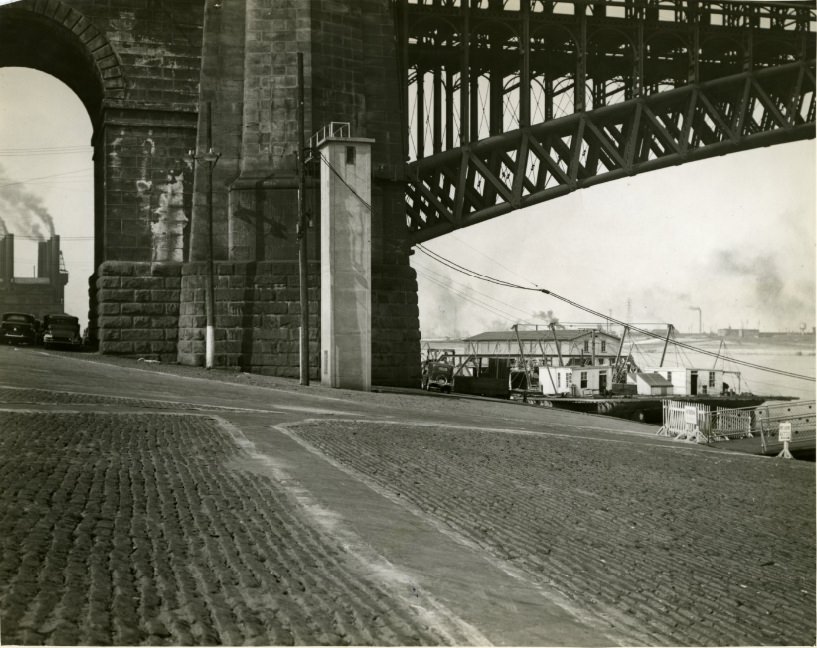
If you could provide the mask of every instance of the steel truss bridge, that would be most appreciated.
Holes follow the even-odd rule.
[[[408,155],[407,223],[413,244],[588,186],[684,162],[815,136],[815,35],[817,19],[814,2],[714,2],[690,0],[395,0],[404,83],[405,145]]]

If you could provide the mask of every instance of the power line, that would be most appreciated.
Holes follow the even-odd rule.
[[[419,243],[418,248],[432,258],[452,269],[463,274],[502,286],[512,288],[543,293],[561,301],[569,305],[612,323],[627,327],[628,329],[656,339],[663,339],[663,336],[652,332],[626,323],[594,310],[559,294],[544,288],[532,288],[515,284],[473,271],[426,249]],[[732,363],[788,377],[815,382],[814,377],[769,367],[730,357],[684,343],[671,338],[670,342],[675,346],[713,357],[720,358]]]
[[[88,155],[93,152],[93,147],[89,146],[65,146],[63,147],[42,147],[20,148],[0,148],[0,157],[32,157],[48,155],[68,155],[83,154]]]
[[[632,325],[606,315],[547,289],[536,287],[523,286],[471,270],[426,248],[421,244],[417,244],[417,248],[429,257],[451,269],[462,274],[504,287],[537,292],[549,295],[591,315],[624,327],[628,329],[656,339],[664,339],[662,335]],[[672,344],[678,347],[713,357],[720,358],[739,365],[752,368],[787,377],[816,382],[814,377],[769,367],[737,359],[671,339]],[[321,159],[340,180],[361,202],[369,211],[373,211],[371,204],[360,196],[323,155],[319,154]]]
[[[35,181],[64,176],[91,171],[94,169],[85,167],[86,168],[54,174],[34,178],[30,178],[23,180],[10,182],[5,184],[0,185],[0,189],[11,186],[24,184]]]

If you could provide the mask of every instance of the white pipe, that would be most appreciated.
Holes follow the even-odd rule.
[[[214,326],[209,324],[206,328],[205,349],[205,369],[212,369],[214,362]]]

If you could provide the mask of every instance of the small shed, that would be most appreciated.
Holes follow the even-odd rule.
[[[677,367],[645,367],[644,372],[649,373],[658,373],[673,384],[673,395],[717,395],[722,393],[724,389],[724,370]]]
[[[656,396],[673,395],[673,383],[663,376],[657,373],[650,373],[638,372],[635,377],[638,395],[651,395]]]

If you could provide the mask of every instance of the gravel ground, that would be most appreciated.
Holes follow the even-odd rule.
[[[339,543],[304,520],[278,483],[247,468],[244,453],[211,417],[154,413],[40,413],[0,411],[0,618],[4,644],[182,645],[361,644],[378,645],[443,644],[447,638],[428,626],[413,608],[382,584],[369,579]]]
[[[554,588],[637,643],[660,645],[815,645],[815,508],[814,465],[806,463],[693,450],[688,451],[607,441],[531,434],[490,433],[452,428],[337,421],[306,424],[293,428],[299,437],[365,479],[382,492],[400,500],[524,572],[531,579]]]

